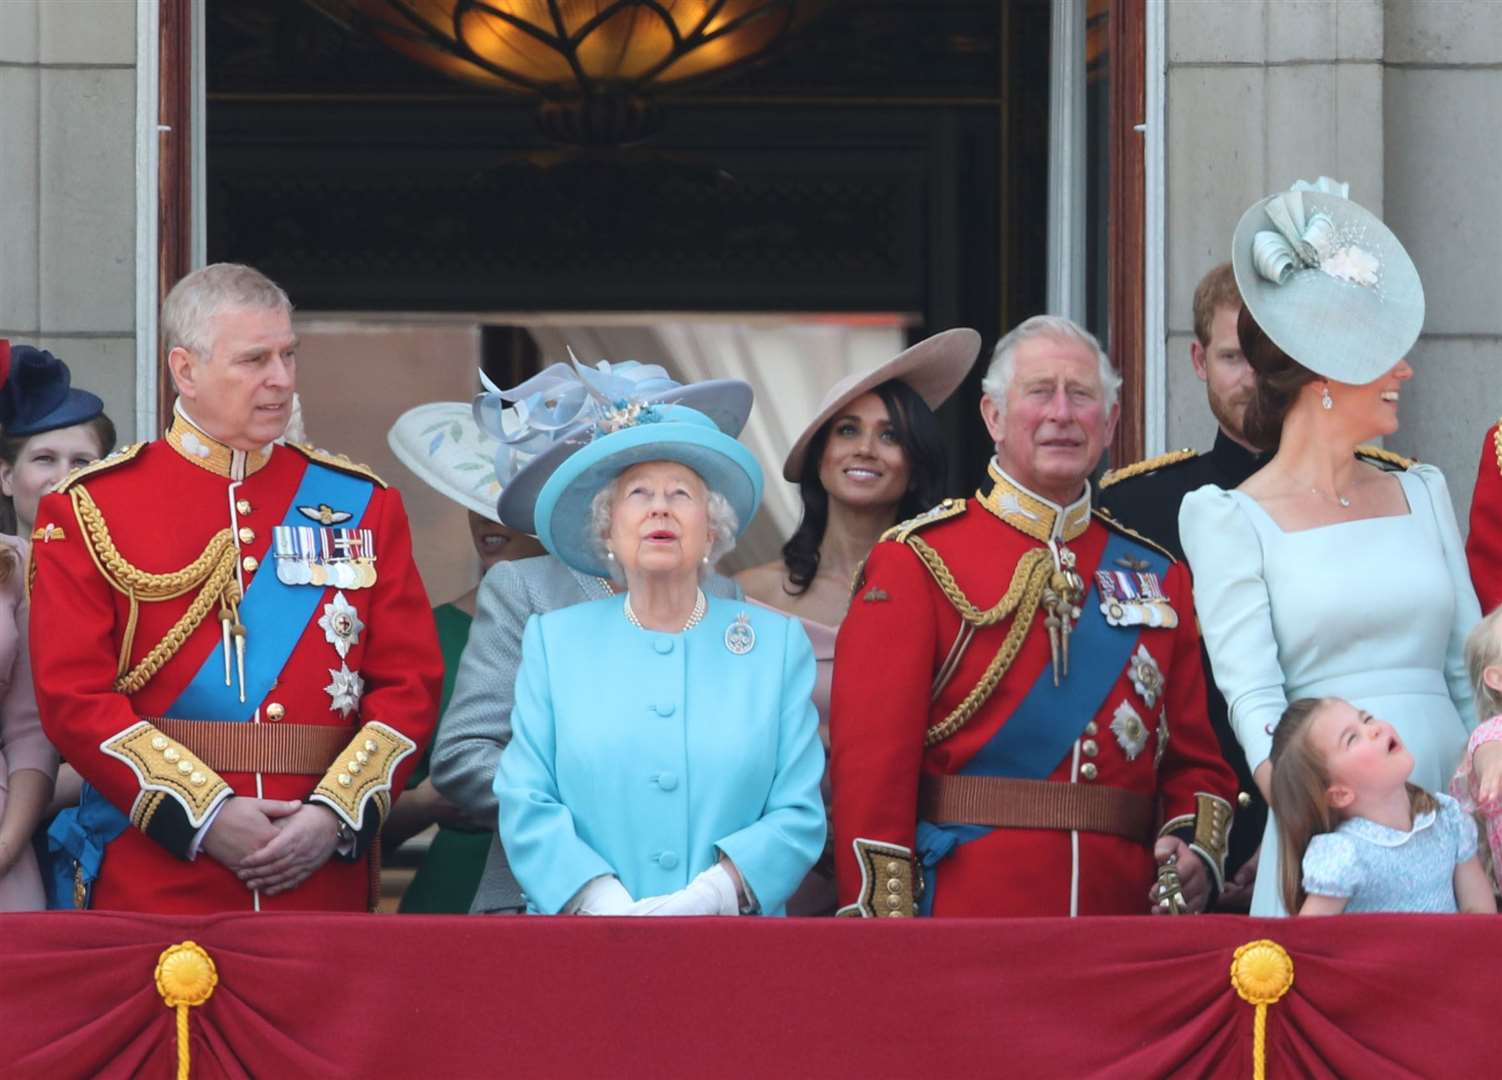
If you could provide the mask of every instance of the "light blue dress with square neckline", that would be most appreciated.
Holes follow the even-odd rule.
[[[1194,577],[1195,604],[1217,684],[1227,700],[1232,725],[1254,771],[1269,755],[1273,731],[1289,701],[1307,697],[1340,697],[1393,724],[1416,759],[1412,782],[1432,792],[1444,791],[1477,721],[1462,653],[1465,636],[1480,616],[1443,474],[1430,465],[1417,465],[1397,475],[1409,508],[1407,514],[1363,519],[1286,533],[1250,495],[1207,485],[1185,497],[1180,514],[1181,540]],[[1257,915],[1286,914],[1278,897],[1276,818],[1269,813],[1250,913]]]

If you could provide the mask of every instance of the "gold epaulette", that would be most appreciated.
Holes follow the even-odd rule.
[[[57,484],[53,491],[60,493],[66,492],[73,485],[87,477],[113,469],[131,461],[148,445],[143,442],[137,442],[118,449],[106,457],[73,470]]]
[[[881,541],[893,540],[904,543],[914,533],[933,524],[961,515],[966,511],[966,500],[961,498],[946,498],[937,505],[889,528],[880,537]]]
[[[1493,427],[1493,441],[1499,473],[1502,473],[1502,419],[1499,419],[1498,424]]]
[[[310,460],[336,470],[368,479],[383,489],[389,486],[385,481],[366,465],[354,462],[346,455],[333,453],[314,447],[310,444],[297,444],[287,443],[288,447],[302,454]]]
[[[1417,461],[1377,446],[1369,444],[1364,444],[1357,447],[1355,452],[1358,457],[1369,461],[1375,464],[1389,466],[1398,471],[1407,470],[1417,463]]]
[[[1185,448],[1168,452],[1108,471],[1102,477],[1099,483],[1099,488],[1104,489],[1114,484],[1127,479],[1196,458],[1199,453],[1193,449]]]
[[[1105,508],[1095,507],[1091,510],[1095,517],[1110,529],[1135,541],[1163,555],[1172,563],[1178,562],[1174,555],[1160,544],[1145,536],[1116,519]]]

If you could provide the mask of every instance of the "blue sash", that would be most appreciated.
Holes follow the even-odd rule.
[[[1141,627],[1111,627],[1099,607],[1099,596],[1092,571],[1089,577],[1090,587],[1081,605],[1082,612],[1070,638],[1071,672],[1055,688],[1050,666],[1046,663],[1031,688],[1003,725],[957,774],[1023,779],[1043,779],[1051,774],[1102,707],[1138,645]],[[919,914],[928,914],[932,904],[935,866],[958,844],[970,842],[995,831],[989,827],[919,821],[917,836],[918,852],[928,886]],[[1097,565],[1108,568],[1121,555],[1150,563],[1148,569],[1164,581],[1169,565],[1167,558],[1112,532]]]
[[[323,598],[323,588],[287,585],[278,579],[273,557],[259,566],[238,609],[248,635],[243,702],[238,685],[225,686],[223,649],[215,648],[164,716],[189,719],[249,722],[280,674]],[[88,893],[98,875],[105,847],[129,827],[129,818],[90,785],[84,783],[79,806],[62,810],[48,829],[48,865],[43,873],[50,907],[73,908],[75,873],[80,875]],[[282,525],[306,523],[296,507],[326,505],[348,510],[354,523],[361,521],[374,489],[369,481],[309,462],[297,491],[289,503]]]

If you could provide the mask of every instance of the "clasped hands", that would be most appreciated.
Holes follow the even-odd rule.
[[[576,914],[606,916],[737,916],[742,909],[740,877],[729,860],[722,860],[696,876],[683,890],[635,901],[617,877],[599,877],[588,883],[580,892]]]
[[[202,840],[202,850],[236,874],[247,889],[273,895],[293,889],[324,864],[335,850],[338,842],[338,822],[332,810],[324,806],[296,801],[233,797],[226,801]]]

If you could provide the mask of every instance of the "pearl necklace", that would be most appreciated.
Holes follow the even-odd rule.
[[[679,632],[685,632],[691,629],[701,621],[707,610],[707,599],[703,591],[698,589],[695,604],[688,620]],[[634,611],[632,606],[629,591],[624,598],[624,612],[627,619],[631,624],[639,629],[646,629],[643,625]]]

